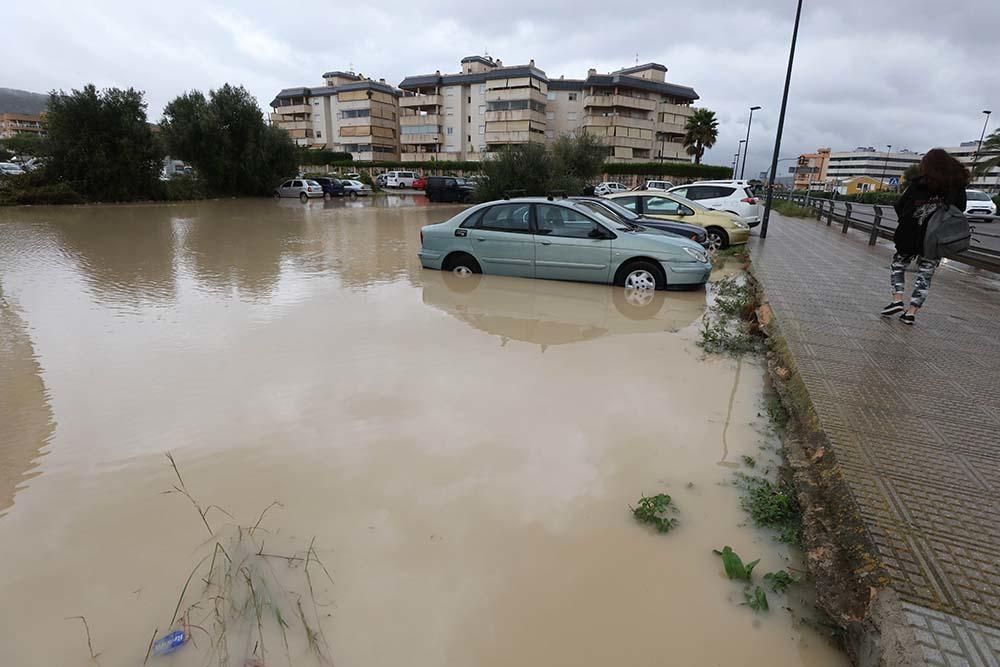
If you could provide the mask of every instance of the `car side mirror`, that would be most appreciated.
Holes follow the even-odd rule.
[[[588,234],[589,238],[597,240],[605,240],[609,238],[608,234],[601,230],[596,228],[592,228]]]

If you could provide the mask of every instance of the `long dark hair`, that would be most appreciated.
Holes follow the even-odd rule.
[[[926,153],[919,164],[919,174],[922,178],[925,186],[932,191],[941,192],[946,192],[965,188],[968,184],[970,179],[969,171],[955,158],[942,149],[934,148]]]

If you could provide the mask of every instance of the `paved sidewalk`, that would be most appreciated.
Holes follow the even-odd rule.
[[[894,318],[881,319],[877,313],[889,300],[888,267],[892,253],[891,245],[866,246],[866,236],[816,222],[772,216],[768,239],[751,238],[753,265],[850,488],[913,628],[929,665],[1000,665],[1000,294],[990,282],[942,266],[935,276],[927,303],[911,329]],[[912,289],[913,273],[907,273],[907,285]]]

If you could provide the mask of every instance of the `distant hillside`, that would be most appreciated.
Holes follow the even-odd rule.
[[[9,113],[38,114],[46,110],[49,98],[48,94],[41,94],[18,89],[0,88],[0,113]]]

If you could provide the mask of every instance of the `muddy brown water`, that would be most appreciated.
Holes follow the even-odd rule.
[[[0,654],[2,665],[87,665],[87,640],[77,615],[86,616],[101,666],[141,664],[153,628],[165,631],[187,575],[206,549],[206,529],[184,497],[163,493],[176,482],[163,452],[172,451],[188,488],[203,506],[218,505],[248,526],[271,501],[281,501],[262,521],[266,551],[299,553],[312,539],[332,578],[314,592],[331,656],[337,665],[734,665],[842,665],[845,658],[820,635],[798,620],[803,604],[772,593],[770,614],[755,614],[743,605],[740,586],[725,579],[714,549],[729,544],[748,559],[761,557],[760,573],[797,563],[794,555],[746,523],[730,480],[734,469],[771,437],[760,411],[764,377],[759,362],[704,357],[695,343],[706,292],[664,292],[648,303],[604,286],[486,277],[464,282],[420,267],[416,255],[420,225],[445,219],[458,209],[427,206],[421,198],[394,197],[383,203],[232,201],[174,205],[0,210]],[[634,522],[627,507],[643,493],[671,493],[680,509],[678,530],[659,536]],[[204,664],[206,639],[150,664]],[[271,645],[266,665],[308,664],[306,658]],[[230,521],[212,509],[213,530]]]

